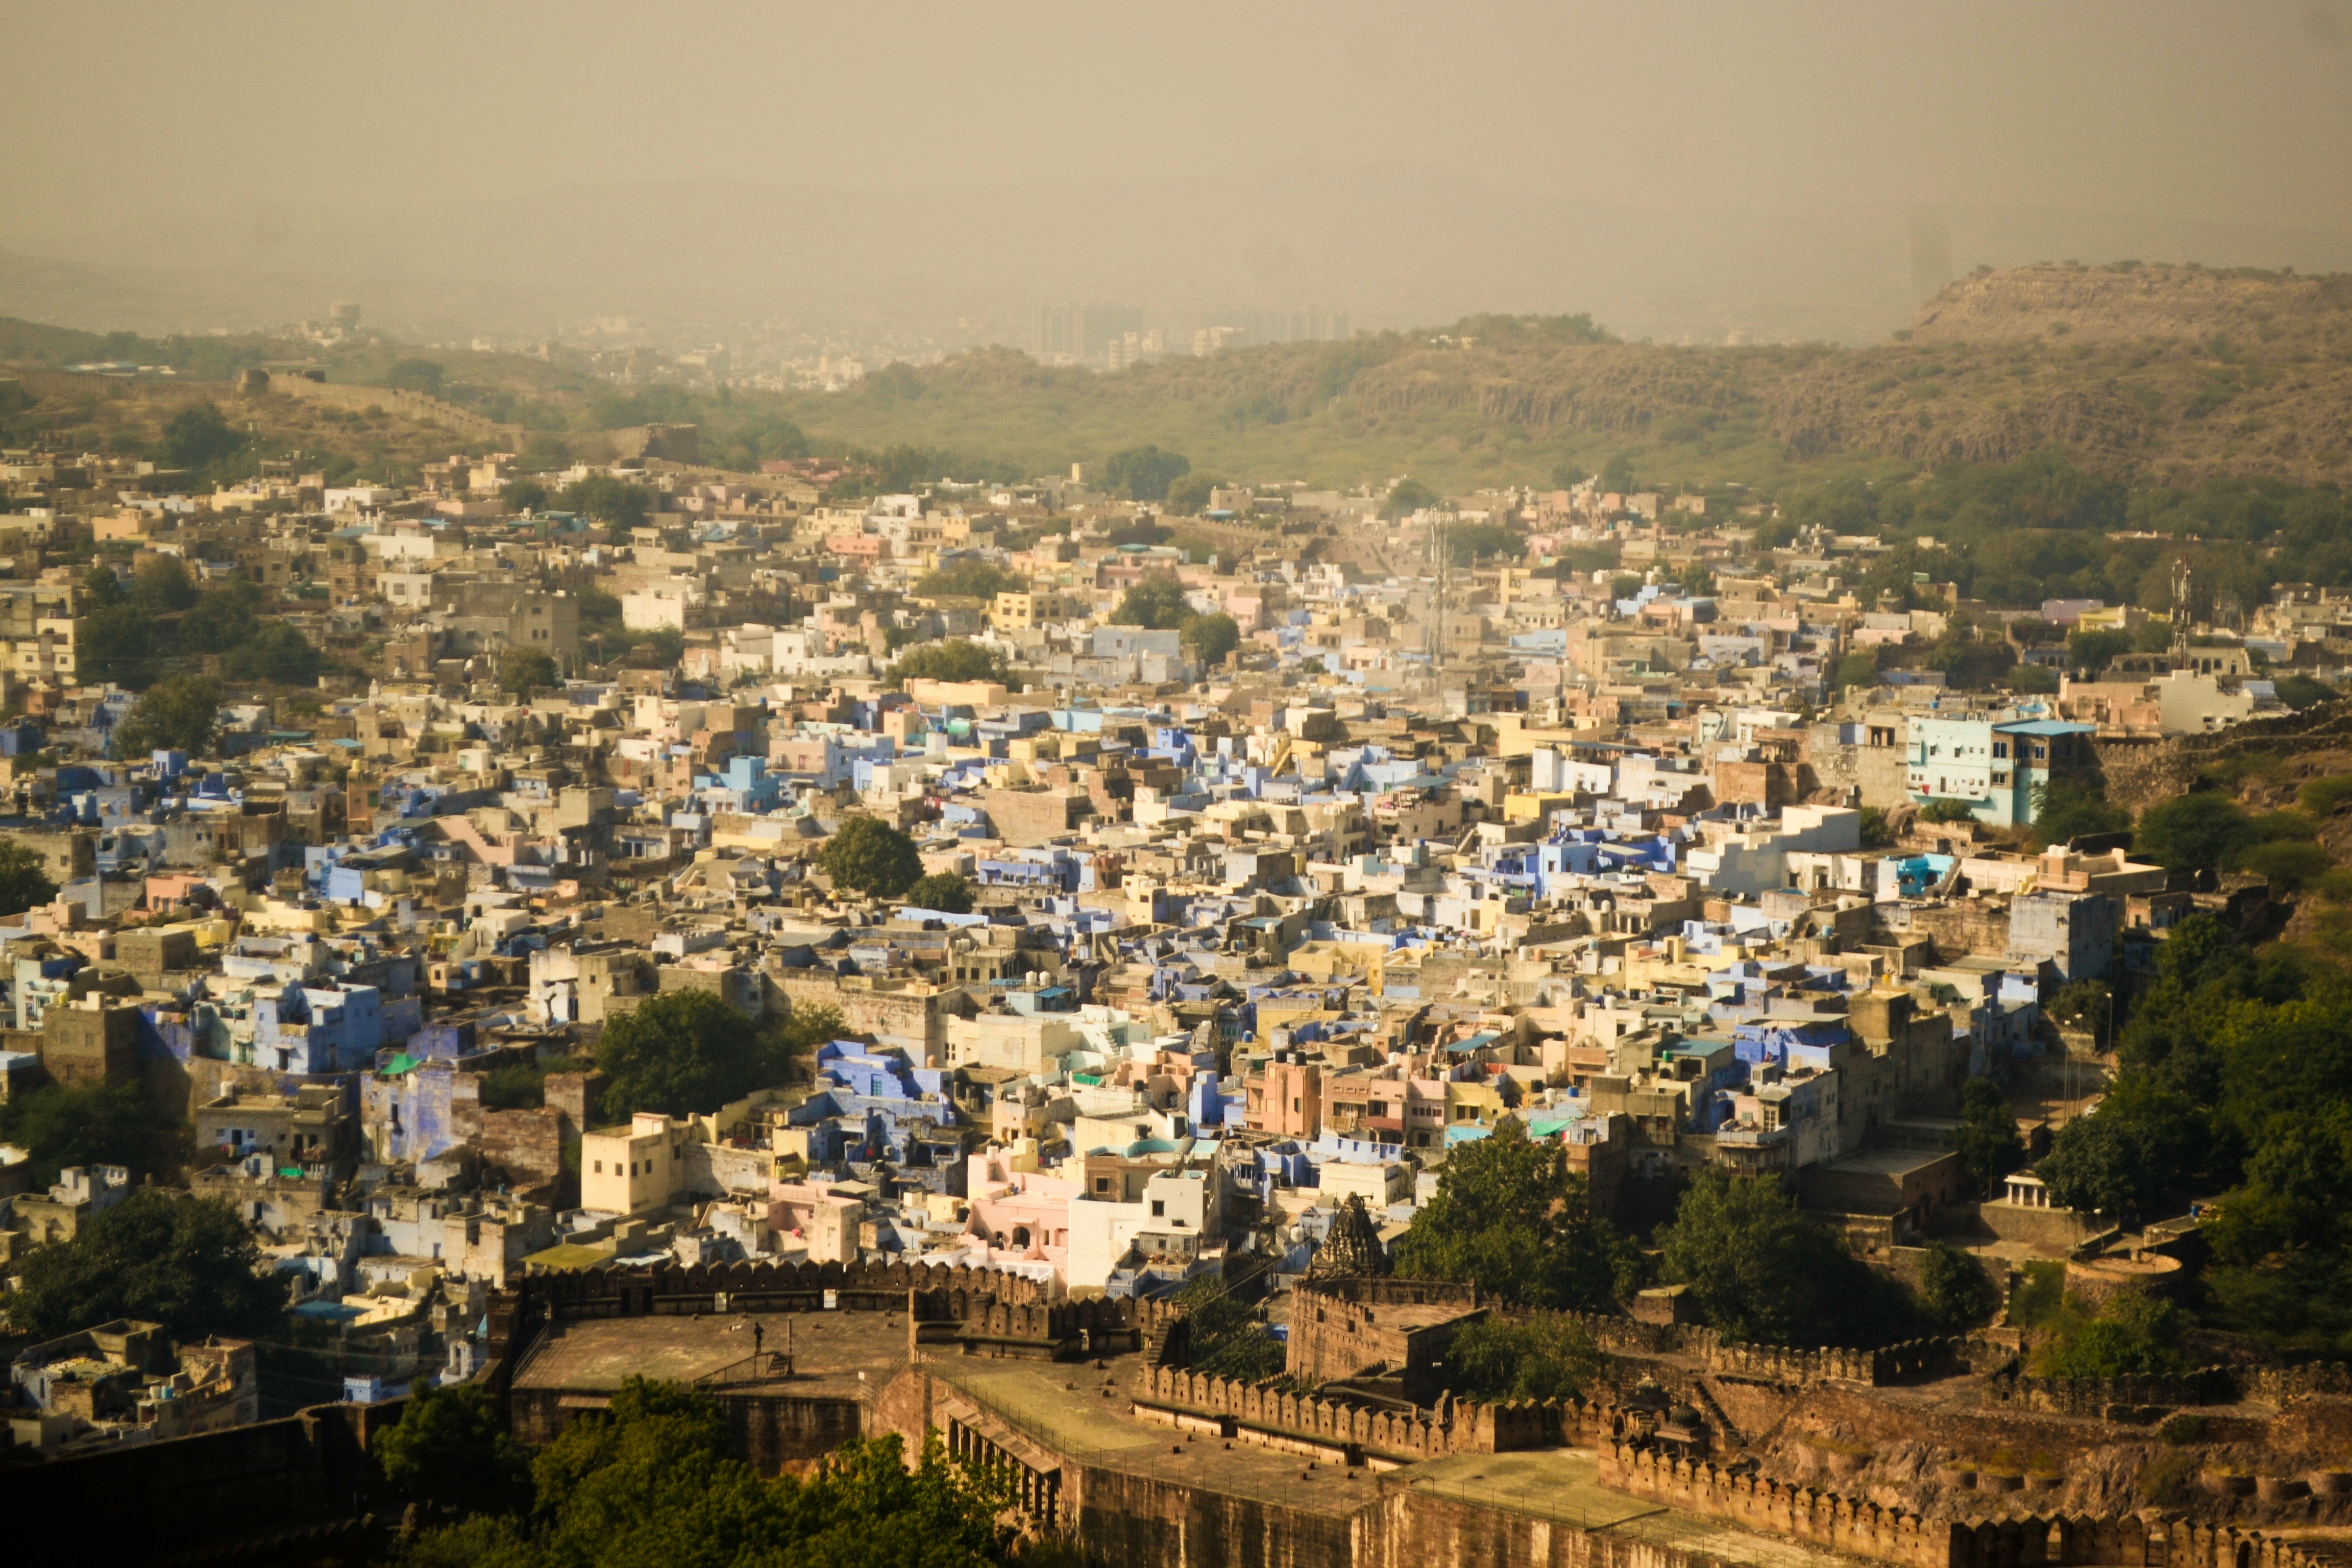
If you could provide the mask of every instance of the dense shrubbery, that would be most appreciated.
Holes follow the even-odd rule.
[[[525,1492],[515,1457],[474,1414],[462,1389],[433,1397],[425,1439],[393,1444],[386,1479],[429,1508],[448,1505],[478,1510],[457,1522],[430,1530],[403,1552],[413,1568],[535,1568],[607,1563],[791,1563],[830,1568],[883,1563],[926,1568],[1037,1561],[1044,1553],[1018,1552],[1009,1485],[1000,1477],[950,1460],[935,1437],[910,1469],[897,1436],[850,1443],[808,1477],[764,1478],[731,1455],[727,1420],[711,1400],[686,1387],[629,1379],[606,1411],[584,1413],[530,1463]]]

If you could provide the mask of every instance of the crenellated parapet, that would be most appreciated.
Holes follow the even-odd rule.
[[[2230,1404],[2240,1398],[2239,1380],[2230,1368],[2217,1366],[2175,1374],[2094,1378],[1994,1377],[1984,1384],[1983,1399],[1986,1405],[2060,1414],[2101,1416],[2112,1406],[2144,1407]]]
[[[1621,1428],[1616,1406],[1586,1400],[1488,1402],[1450,1400],[1436,1410],[1399,1411],[1299,1393],[1277,1384],[1244,1382],[1165,1366],[1146,1366],[1136,1377],[1132,1394],[1139,1405],[1234,1423],[1237,1426],[1406,1462],[1463,1452],[1506,1452],[1549,1447],[1559,1443],[1590,1444]]]
[[[1685,1511],[1728,1521],[1759,1533],[1800,1539],[1841,1552],[1915,1568],[2321,1568],[2320,1560],[2294,1542],[2226,1526],[2149,1523],[2137,1516],[2020,1516],[1968,1521],[1929,1519],[1900,1510],[1625,1444],[1601,1447],[1599,1479],[1606,1487]]]

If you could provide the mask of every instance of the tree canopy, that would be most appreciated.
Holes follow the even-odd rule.
[[[1999,1088],[1986,1078],[1970,1078],[1963,1087],[1961,1116],[1955,1144],[1972,1184],[1979,1194],[1990,1194],[1993,1184],[2023,1163],[2025,1150],[2016,1126],[2015,1116]]]
[[[1209,507],[1213,490],[1227,487],[1224,480],[1206,473],[1194,471],[1186,473],[1171,482],[1166,494],[1166,500],[1170,510],[1183,515],[1196,515]]]
[[[1403,1276],[1471,1281],[1491,1295],[1528,1307],[1603,1310],[1615,1299],[1622,1278],[1630,1279],[1634,1259],[1626,1242],[1606,1221],[1592,1215],[1583,1178],[1570,1170],[1565,1148],[1557,1140],[1533,1141],[1517,1120],[1502,1121],[1490,1136],[1454,1148],[1439,1171],[1438,1191],[1391,1248],[1395,1269]]]
[[[1381,514],[1383,518],[1393,521],[1437,504],[1441,498],[1433,489],[1417,479],[1409,477],[1400,480],[1391,488],[1382,504]]]
[[[416,1568],[572,1568],[591,1564],[789,1563],[809,1568],[858,1568],[882,1562],[911,1568],[957,1568],[1013,1562],[1018,1527],[1010,1485],[1000,1476],[950,1459],[934,1435],[911,1468],[896,1435],[846,1444],[806,1479],[788,1474],[767,1479],[731,1455],[728,1421],[709,1397],[686,1387],[630,1378],[613,1397],[608,1410],[584,1413],[533,1461],[534,1503],[528,1513],[481,1513],[423,1535],[404,1556]]]
[[[1883,1279],[1853,1255],[1842,1236],[1809,1219],[1788,1194],[1770,1182],[1736,1180],[1710,1171],[1696,1176],[1681,1199],[1674,1223],[1660,1233],[1662,1270],[1666,1279],[1688,1286],[1707,1322],[1731,1339],[1770,1344],[1872,1344],[1898,1336],[1908,1325],[1909,1309],[1898,1288]]]
[[[45,862],[39,855],[17,841],[0,842],[0,915],[16,915],[26,909],[53,902],[58,890],[58,885],[47,874]]]
[[[276,1274],[264,1272],[256,1239],[229,1205],[151,1188],[137,1189],[120,1204],[86,1220],[71,1240],[44,1243],[25,1255],[20,1267],[21,1288],[5,1299],[10,1321],[40,1339],[124,1317],[161,1322],[177,1340],[200,1342],[208,1335],[259,1338],[283,1326],[288,1289]]]
[[[196,604],[200,592],[182,562],[174,556],[156,556],[135,571],[127,598],[130,603],[150,613],[184,610]]]
[[[202,470],[239,452],[245,447],[245,436],[228,425],[215,405],[206,401],[181,410],[163,425],[158,456],[172,468]]]
[[[583,514],[598,521],[623,528],[632,528],[643,523],[649,509],[649,493],[645,486],[607,474],[591,474],[567,486],[553,498],[559,510]]]
[[[222,692],[217,682],[204,677],[174,676],[157,682],[143,693],[111,734],[112,751],[117,757],[142,758],[156,750],[175,749],[197,757],[212,750],[218,730]]]
[[[1605,1359],[1591,1335],[1577,1320],[1563,1315],[1518,1318],[1493,1315],[1457,1331],[1445,1353],[1451,1384],[1457,1393],[1489,1401],[1570,1399],[1581,1394],[1601,1368]]]
[[[138,1177],[169,1173],[184,1163],[191,1138],[185,1123],[159,1112],[137,1085],[66,1084],[51,1083],[0,1104],[0,1139],[27,1151],[32,1184],[42,1189],[56,1182],[62,1168],[102,1164],[122,1165]]]
[[[1216,665],[1241,644],[1238,623],[1230,615],[1218,613],[1195,616],[1182,625],[1181,640],[1203,665]]]
[[[2178,796],[2159,803],[2142,814],[2134,839],[2137,855],[2172,870],[2217,870],[2254,842],[2256,837],[2245,813],[2230,798],[2217,792],[2206,791]]]
[[[508,649],[499,657],[498,678],[499,688],[523,699],[533,690],[551,690],[561,685],[561,675],[551,654],[540,649],[517,647]]]
[[[1285,1365],[1285,1347],[1265,1328],[1255,1309],[1234,1299],[1221,1279],[1212,1275],[1193,1279],[1178,1292],[1175,1302],[1188,1310],[1189,1369],[1212,1376],[1255,1382],[1281,1375]]]
[[[1181,584],[1171,573],[1153,573],[1139,579],[1125,592],[1109,619],[1110,624],[1137,626],[1152,630],[1180,630],[1195,616]]]
[[[992,599],[997,593],[1015,590],[1021,586],[1020,579],[979,558],[969,558],[950,563],[923,576],[914,584],[915,592],[925,596],[961,596]]]
[[[901,687],[909,679],[927,679],[950,682],[1004,681],[1009,674],[1002,653],[992,647],[962,639],[950,639],[907,648],[888,669],[887,678],[891,686]]]
[[[943,872],[926,875],[919,879],[903,896],[906,902],[913,908],[958,914],[969,913],[974,905],[974,888],[970,879],[959,872]]]
[[[308,686],[316,682],[323,663],[320,652],[295,626],[281,620],[271,620],[259,626],[224,655],[222,668],[231,679],[247,682]]]
[[[1149,444],[1115,451],[1104,465],[1103,478],[1106,489],[1122,492],[1136,501],[1159,501],[1167,499],[1171,485],[1192,468],[1188,458]]]
[[[396,361],[386,373],[384,384],[389,387],[438,396],[443,387],[444,368],[440,363],[427,358],[412,356]]]
[[[910,837],[877,817],[859,813],[846,817],[824,844],[820,861],[835,889],[866,893],[883,898],[896,898],[909,889],[923,876],[919,851]]]
[[[700,991],[677,991],[652,996],[607,1022],[595,1046],[596,1065],[609,1077],[602,1100],[605,1113],[617,1121],[643,1110],[672,1116],[708,1113],[756,1089],[782,1081],[786,1074],[785,1055],[775,1037],[715,994]]]
[[[468,1384],[446,1386],[420,1386],[412,1392],[398,1424],[385,1429],[372,1451],[386,1484],[401,1498],[470,1513],[508,1513],[528,1505],[533,1496],[530,1452],[507,1434],[484,1387]]]

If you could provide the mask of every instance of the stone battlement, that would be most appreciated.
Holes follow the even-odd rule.
[[[2147,1522],[2136,1515],[2031,1517],[1977,1521],[1935,1520],[1860,1500],[1614,1443],[1601,1448],[1599,1479],[1606,1487],[1697,1514],[1726,1520],[1755,1532],[1806,1541],[1833,1551],[1914,1568],[2025,1568],[2097,1564],[2128,1568],[2319,1568],[2319,1560],[2292,1542],[2231,1528]]]
[[[1229,1421],[1241,1426],[1401,1462],[1461,1452],[1503,1452],[1549,1447],[1564,1442],[1580,1446],[1607,1439],[1622,1423],[1613,1405],[1582,1400],[1498,1403],[1450,1400],[1434,1410],[1392,1411],[1167,1367],[1149,1367],[1139,1373],[1132,1394],[1138,1405]]]

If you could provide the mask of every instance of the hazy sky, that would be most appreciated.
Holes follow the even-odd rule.
[[[1332,180],[1434,181],[1502,198],[1682,213],[1789,215],[1864,207],[2019,211],[2298,234],[2329,250],[2352,237],[2352,0],[1909,5],[1570,3],[1050,5],[603,3],[599,0],[264,4],[0,0],[10,71],[9,133],[0,143],[0,248],[90,261],[264,263],[293,236],[402,244],[373,225],[573,187],[708,180],[898,194],[909,245],[952,243],[925,226],[927,200],[1005,191],[1002,221],[1045,238],[1087,226],[1085,187]]]

